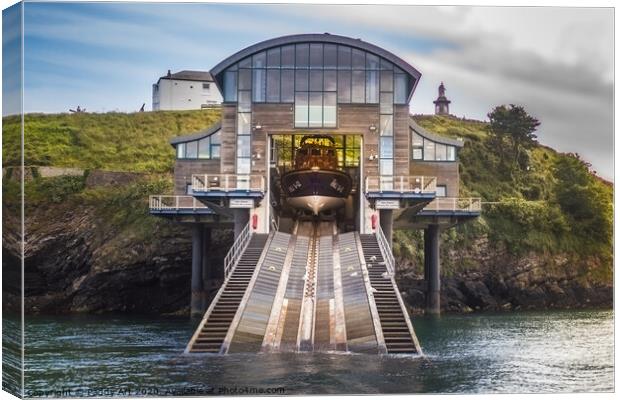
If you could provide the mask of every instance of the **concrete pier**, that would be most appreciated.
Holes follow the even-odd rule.
[[[213,292],[217,290],[221,284],[222,280],[217,276],[217,271],[215,270],[215,266],[212,262],[210,251],[211,245],[211,228],[206,226],[203,228],[202,247],[202,280],[201,309],[201,313],[207,310]]]
[[[248,209],[234,209],[233,213],[234,217],[234,234],[235,240],[239,236],[249,221],[250,214]]]
[[[425,265],[425,276],[427,283],[426,306],[426,314],[440,315],[440,230],[438,225],[433,224],[428,226],[424,231]]]
[[[383,232],[391,248],[392,248],[393,230],[393,210],[379,210],[380,221],[380,225]]]
[[[204,295],[203,276],[203,238],[204,230],[202,224],[194,224],[192,227],[192,262],[191,285],[191,307],[190,311],[191,315],[202,315],[203,311],[203,299]]]

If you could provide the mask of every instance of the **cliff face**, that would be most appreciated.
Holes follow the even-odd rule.
[[[25,309],[27,313],[54,313],[85,312],[89,313],[122,312],[168,314],[187,314],[190,296],[191,242],[189,227],[145,216],[147,220],[153,219],[152,231],[144,238],[135,227],[110,223],[94,206],[86,205],[58,204],[50,207],[39,208],[26,217],[27,241],[25,248]],[[445,312],[456,312],[613,306],[613,287],[594,278],[601,265],[596,258],[581,259],[568,255],[547,255],[533,252],[517,257],[504,249],[498,249],[482,236],[466,249],[456,248],[447,238],[442,242],[442,307]],[[414,313],[422,313],[424,306],[423,266],[418,254],[397,257],[398,272],[397,279],[405,301]],[[3,247],[3,270],[7,277],[19,271],[19,241],[5,224]],[[214,230],[211,261],[214,265],[221,265],[223,257],[232,240],[232,232]],[[7,288],[5,282],[5,309],[17,311],[19,307],[19,287]],[[422,245],[414,239],[402,239],[397,236],[396,240],[407,240],[409,245]],[[7,222],[16,222],[9,214]]]
[[[24,266],[25,296],[25,313],[60,313],[79,312],[92,313],[121,312],[166,314],[188,312],[190,293],[191,255],[191,227],[149,216],[144,197],[133,203],[118,202],[118,207],[132,207],[131,213],[118,217],[106,212],[108,200],[100,198],[96,202],[85,198],[83,193],[69,197],[60,202],[40,204],[35,207],[27,207],[25,222],[26,236]],[[3,231],[3,271],[13,278],[4,282],[4,309],[18,311],[20,306],[19,271],[19,242],[15,227],[19,225],[15,213],[5,207]],[[219,230],[213,232],[210,260],[213,265],[221,265],[225,253],[232,241],[232,231]],[[97,188],[91,190],[111,192],[110,196],[119,197],[124,193],[112,188]]]
[[[185,313],[189,305],[191,258],[190,228],[148,215],[147,195],[172,193],[170,171],[175,157],[168,143],[169,137],[205,128],[220,117],[218,111],[121,114],[25,115],[27,164],[71,169],[69,176],[59,176],[51,171],[39,169],[26,175],[25,310],[30,313],[98,312]],[[597,178],[577,156],[558,153],[541,145],[524,152],[516,165],[506,164],[488,137],[486,123],[449,117],[417,116],[416,120],[427,129],[446,136],[464,138],[466,143],[459,153],[462,197],[480,197],[486,202],[480,219],[442,233],[442,305],[446,311],[501,310],[555,307],[612,306],[613,225],[613,186]],[[20,118],[6,117],[3,126],[4,177],[3,182],[3,308],[20,310],[20,289],[19,185],[15,174],[21,140]],[[395,232],[394,248],[399,267],[397,279],[405,298],[415,312],[424,308],[424,287],[422,272],[422,245],[420,232]],[[219,266],[232,241],[231,231],[213,231],[212,263]],[[123,173],[108,174],[90,170],[115,170]]]
[[[476,239],[468,250],[456,249],[448,243],[442,250],[442,269],[441,302],[442,310],[447,312],[498,311],[557,308],[613,307],[613,286],[597,277],[597,271],[605,267],[600,260],[594,257],[583,258],[568,254],[558,254],[552,255],[533,252],[518,256],[513,255],[505,249],[499,249],[492,245],[486,237]],[[417,261],[400,257],[397,261],[397,280],[404,299],[413,314],[423,313],[425,304],[425,283],[423,279],[423,264]]]

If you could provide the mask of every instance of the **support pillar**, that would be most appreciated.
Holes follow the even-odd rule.
[[[430,225],[425,231],[425,251],[427,248],[429,252],[425,252],[425,265],[427,265],[427,291],[426,298],[427,302],[426,307],[426,314],[440,315],[440,239],[439,235],[440,231],[438,225]]]
[[[429,274],[429,269],[430,251],[431,253],[430,246],[430,242],[431,242],[429,229],[427,228],[423,230],[424,236],[423,245],[424,243],[424,281],[427,282],[427,286],[428,286]]]
[[[202,249],[202,275],[203,289],[201,297],[201,312],[204,313],[208,307],[214,291],[213,289],[218,283],[213,281],[218,279],[214,275],[214,266],[212,262],[212,258],[210,257],[211,239],[211,228],[206,226],[203,228]],[[217,291],[216,287],[215,291]]]
[[[234,237],[235,239],[240,236],[241,233],[249,221],[249,216],[250,214],[248,209],[234,209]]]
[[[380,225],[383,232],[390,246],[390,250],[392,248],[393,232],[393,210],[380,210],[379,213]]]
[[[192,316],[202,314],[203,293],[204,291],[202,276],[203,254],[203,227],[199,224],[193,225],[192,238],[192,263],[191,286],[191,301],[190,312]]]

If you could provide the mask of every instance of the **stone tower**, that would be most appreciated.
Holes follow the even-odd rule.
[[[449,115],[449,104],[452,102],[446,98],[445,93],[445,87],[442,81],[438,89],[438,98],[434,101],[435,107],[435,115]]]

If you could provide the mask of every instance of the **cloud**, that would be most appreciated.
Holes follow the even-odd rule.
[[[327,32],[361,38],[385,48],[404,58],[423,74],[411,105],[413,113],[432,113],[438,82],[445,81],[452,102],[451,110],[455,115],[481,119],[496,105],[511,103],[524,105],[527,111],[541,120],[540,141],[561,151],[579,152],[607,179],[613,178],[613,10],[597,8],[382,6],[297,5],[155,4],[122,4],[118,3],[67,5],[28,3],[26,7],[26,107],[28,111],[66,109],[78,96],[93,109],[126,108],[133,111],[136,104],[149,99],[151,84],[167,69],[208,69],[227,56],[247,46],[268,38],[292,33]]]

